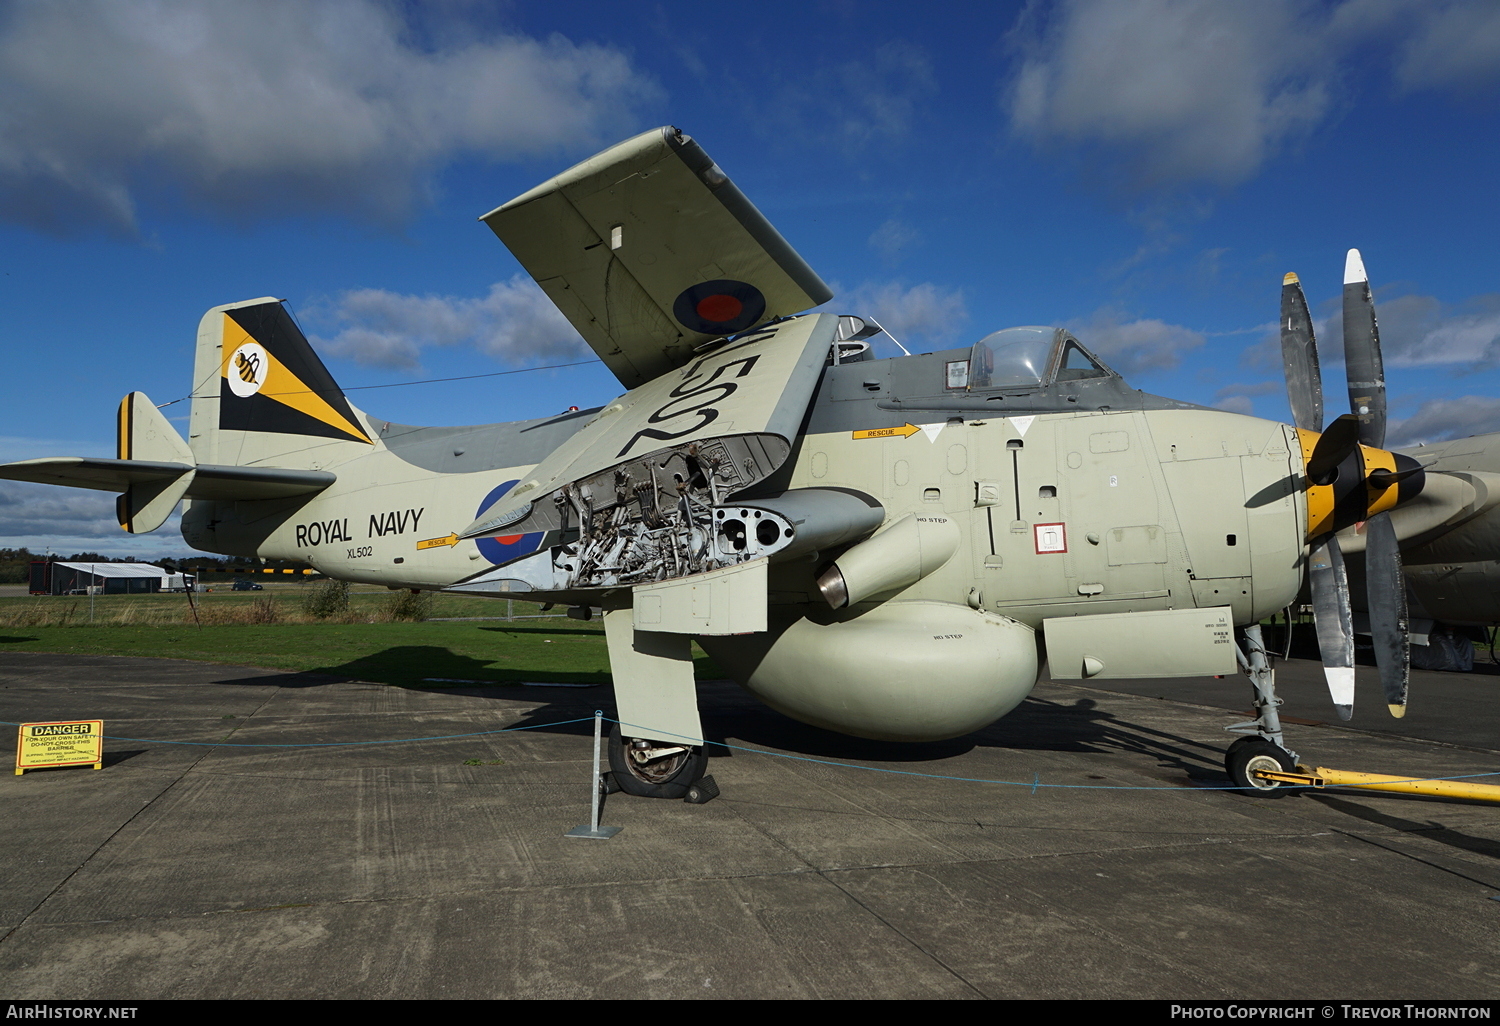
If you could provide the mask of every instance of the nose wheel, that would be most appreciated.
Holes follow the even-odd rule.
[[[688,795],[690,789],[704,774],[707,764],[707,755],[701,746],[691,746],[647,739],[624,737],[617,724],[611,731],[609,742],[609,760],[614,780],[624,793],[646,797],[681,799]]]
[[[1234,742],[1225,755],[1225,769],[1233,784],[1246,792],[1266,797],[1279,797],[1285,793],[1285,785],[1277,781],[1263,779],[1255,775],[1255,771],[1295,772],[1296,762],[1292,755],[1278,745],[1259,737],[1242,737]]]

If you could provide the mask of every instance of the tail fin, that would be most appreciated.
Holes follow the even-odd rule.
[[[289,467],[320,466],[330,458],[325,446],[360,447],[375,444],[366,417],[351,405],[280,301],[270,297],[212,308],[199,323],[189,444],[198,463]],[[308,437],[327,440],[316,447],[308,446]]]

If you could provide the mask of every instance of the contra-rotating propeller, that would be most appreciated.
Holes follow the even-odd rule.
[[[1386,398],[1376,319],[1367,275],[1359,251],[1350,249],[1346,261],[1343,298],[1344,348],[1351,412],[1338,418],[1321,431],[1323,408],[1316,340],[1299,278],[1292,272],[1284,277],[1281,312],[1281,338],[1289,398],[1306,465],[1310,587],[1317,635],[1330,693],[1341,719],[1352,717],[1354,689],[1354,636],[1347,575],[1335,531],[1364,522],[1368,613],[1382,685],[1392,716],[1404,716],[1409,678],[1408,615],[1398,542],[1388,511],[1419,493],[1425,480],[1421,465],[1409,457],[1384,450]]]

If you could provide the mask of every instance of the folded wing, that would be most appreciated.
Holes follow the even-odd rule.
[[[669,127],[652,130],[612,147],[488,213],[484,219],[625,386],[632,389],[691,361],[695,348],[712,339],[740,333],[771,320],[803,311],[831,299],[832,291],[691,138]]]

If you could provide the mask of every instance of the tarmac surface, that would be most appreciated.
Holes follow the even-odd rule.
[[[1041,685],[1017,712],[976,735],[933,745],[895,746],[844,738],[790,722],[728,684],[705,684],[701,702],[710,738],[736,745],[709,762],[723,795],[705,806],[611,795],[602,822],[625,828],[608,842],[563,838],[588,817],[592,722],[547,725],[613,710],[609,689],[501,687],[418,691],[328,677],[165,660],[9,654],[0,666],[0,717],[8,722],[103,717],[108,740],[105,769],[33,770],[0,783],[0,996],[8,999],[313,998],[835,998],[1496,999],[1500,990],[1500,806],[1332,790],[1270,799],[1223,791],[1224,726],[1249,708],[1245,679]],[[1363,680],[1353,726],[1333,724],[1317,665],[1293,660],[1280,668],[1289,743],[1306,763],[1419,777],[1500,771],[1500,676],[1414,672],[1412,715],[1389,721],[1375,683]],[[534,731],[352,747],[231,747],[426,738],[533,725]],[[864,771],[852,764],[920,774],[1022,782],[1022,786]]]

